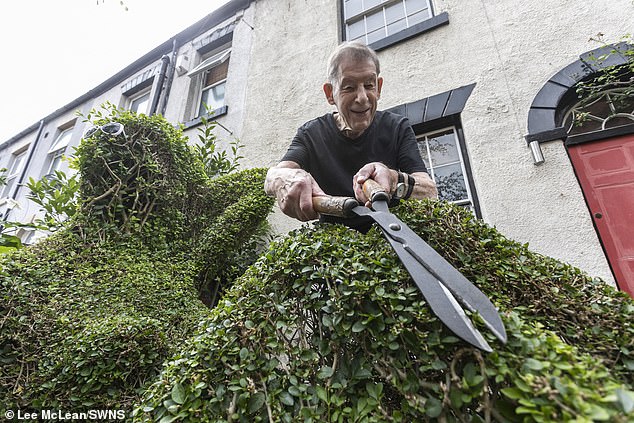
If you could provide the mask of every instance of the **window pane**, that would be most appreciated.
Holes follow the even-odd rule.
[[[587,105],[583,102],[577,103],[568,113],[564,121],[570,135],[595,131],[634,123],[634,97],[625,89],[615,89],[606,91]]]
[[[57,170],[60,168],[62,160],[62,154],[56,154],[56,155],[52,157],[52,161],[49,170],[48,174],[52,174]]]
[[[11,164],[9,166],[7,175],[6,184],[2,192],[2,198],[9,197],[12,193],[14,185],[18,178],[19,174],[22,170],[22,165],[26,156],[26,151],[25,151],[18,154],[14,154],[12,158]]]
[[[432,14],[429,0],[365,0],[361,1],[345,0],[344,5],[344,18],[346,22],[346,39],[350,41],[363,38],[367,34],[365,42],[370,44],[410,27],[430,18]]]
[[[398,3],[385,7],[385,17],[387,24],[389,24],[402,19],[405,17],[405,11],[404,6],[402,2],[398,2]]]
[[[150,94],[149,92],[145,94],[136,98],[131,101],[130,110],[137,113],[147,113],[149,109],[149,100]]]
[[[8,179],[7,178],[6,184],[4,187],[1,198],[8,198],[11,196],[13,192],[12,192],[14,184],[17,179],[15,176],[14,178]]]
[[[429,9],[424,10],[408,16],[408,22],[409,26],[412,26],[416,24],[424,21],[430,18],[431,17]]]
[[[410,15],[414,13],[422,10],[428,8],[428,4],[427,0],[405,0],[405,6],[407,14]]]
[[[382,39],[386,36],[384,27],[379,29],[373,32],[367,34],[367,43],[370,44],[377,41]]]
[[[431,153],[434,166],[440,166],[446,164],[458,162],[460,161],[460,157],[458,151],[456,143],[456,139],[453,132],[433,136],[429,138],[429,146]]]
[[[64,149],[65,150],[69,143],[72,135],[72,127],[61,132],[55,140],[51,146],[48,152],[49,154],[54,152],[60,150]]]
[[[363,2],[364,10],[367,10],[380,4],[384,2],[384,0],[364,0]]]
[[[13,159],[11,165],[9,166],[9,170],[7,176],[14,176],[18,174],[20,170],[21,172],[22,163],[26,155],[26,151],[21,153],[13,156]]]
[[[427,147],[427,143],[423,137],[418,143],[419,152],[428,170],[429,173],[431,164],[429,160]]]
[[[361,38],[365,36],[365,29],[364,20],[362,19],[349,25],[348,26],[348,34],[347,39],[350,41]]]
[[[366,27],[368,33],[372,32],[380,28],[383,28],[385,24],[384,19],[383,10],[370,15],[366,16]]]
[[[438,167],[434,167],[434,178],[436,182],[439,194],[439,199],[449,201],[456,201],[468,199],[467,191],[464,177],[460,162],[452,165]]]
[[[226,61],[208,70],[205,77],[205,81],[204,86],[206,87],[214,84],[227,78],[229,64],[229,60]]]
[[[394,34],[407,28],[407,23],[405,19],[403,19],[390,24],[387,28],[387,34],[389,35]]]
[[[199,116],[205,115],[207,112],[206,104],[210,110],[214,110],[220,108],[224,106],[225,88],[226,83],[223,82],[215,86],[207,89],[202,92],[202,96],[199,111]]]
[[[362,12],[363,10],[362,4],[362,0],[346,0],[344,4],[345,16],[345,18],[349,18],[358,14]]]

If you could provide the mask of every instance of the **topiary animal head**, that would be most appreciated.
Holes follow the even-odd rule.
[[[94,116],[88,115],[93,125],[86,134],[77,152],[79,168],[82,178],[80,192],[83,214],[121,227],[129,228],[137,224],[143,225],[150,219],[161,215],[176,220],[191,201],[191,196],[197,193],[207,180],[202,165],[192,153],[182,132],[160,116],[148,116],[119,109],[110,104],[104,108],[108,113],[95,112]]]

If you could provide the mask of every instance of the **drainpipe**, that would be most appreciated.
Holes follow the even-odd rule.
[[[170,60],[169,56],[163,55],[161,58],[162,63],[158,79],[157,87],[157,91],[152,99],[152,101],[149,112],[150,116],[155,114],[157,109],[159,100],[161,96],[162,91],[166,73],[167,67]]]
[[[44,120],[42,119],[39,124],[39,127],[34,141],[30,148],[26,161],[23,166],[23,168],[14,188],[13,193],[10,197],[10,199],[16,201],[18,192],[26,177],[28,169],[34,155],[34,153],[41,137],[42,132],[44,127]],[[4,214],[3,221],[7,221],[12,208],[8,208]]]
[[[172,82],[174,78],[176,60],[177,52],[177,42],[175,38],[173,41],[173,46],[171,54],[171,61],[167,76],[166,87],[165,87],[160,110],[161,115],[165,116],[166,106],[167,108],[167,103],[171,89]]]

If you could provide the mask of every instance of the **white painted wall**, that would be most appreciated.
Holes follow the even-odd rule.
[[[599,1],[548,0],[536,2],[509,0],[482,1],[435,0],[436,13],[448,11],[449,24],[378,52],[385,81],[379,107],[384,109],[424,98],[475,82],[476,86],[461,116],[468,149],[484,220],[509,237],[529,245],[533,250],[565,261],[612,282],[612,276],[595,232],[579,186],[562,143],[556,142],[542,145],[546,161],[541,167],[534,166],[526,142],[528,110],[536,94],[548,79],[583,53],[601,46],[587,40],[599,32],[604,33],[606,42],[619,42],[621,36],[633,30],[634,6],[630,0]],[[327,57],[339,41],[339,0],[260,0],[255,3],[255,25],[244,128],[247,162],[251,166],[271,166],[279,161],[299,125],[332,109],[326,102],[322,92]],[[277,229],[284,230],[295,227],[298,223],[278,213],[272,220]]]

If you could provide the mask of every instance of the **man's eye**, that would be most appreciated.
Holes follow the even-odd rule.
[[[374,89],[375,86],[374,83],[366,83],[365,86],[366,89]]]

